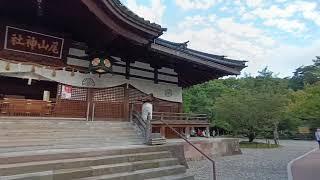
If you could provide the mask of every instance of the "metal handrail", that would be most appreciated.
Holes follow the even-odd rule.
[[[184,136],[175,129],[170,126],[169,124],[164,121],[162,120],[164,119],[161,119],[159,120],[174,132],[181,138],[183,139],[190,145],[206,158],[210,163],[211,161],[211,165],[212,173],[210,173],[210,179],[212,180],[216,180],[216,173],[215,166],[215,162],[212,158],[207,155],[192,143]]]

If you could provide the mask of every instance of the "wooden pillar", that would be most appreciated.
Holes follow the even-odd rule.
[[[190,127],[188,126],[186,127],[185,128],[185,134],[186,138],[190,138]]]
[[[130,79],[130,61],[127,60],[126,63],[125,69],[126,67],[125,71],[125,75],[126,79]]]
[[[130,115],[129,112],[130,114],[129,99],[129,85],[127,84],[125,84],[124,89],[124,117],[123,115],[124,121],[129,121],[130,119],[129,120]]]
[[[183,103],[179,103],[178,106],[178,113],[182,113],[183,111]]]
[[[158,72],[158,67],[154,67],[154,83],[157,84],[159,83]]]
[[[161,126],[160,129],[160,133],[163,138],[167,137],[166,136],[166,133],[165,135],[166,131],[165,132],[166,128],[165,126]]]
[[[87,89],[87,110],[86,119],[87,121],[91,120],[92,114],[93,99],[94,89],[88,88]]]

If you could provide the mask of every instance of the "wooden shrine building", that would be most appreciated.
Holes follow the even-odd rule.
[[[239,75],[241,70],[246,66],[244,61],[229,59],[224,56],[210,54],[189,49],[186,43],[176,43],[159,38],[167,30],[157,24],[152,23],[134,14],[117,0],[0,0],[0,117],[17,116],[67,118],[71,118],[79,120],[107,120],[130,121],[130,112],[140,110],[143,98],[151,94],[154,98],[153,105],[154,117],[160,117],[165,114],[167,122],[173,126],[183,131],[187,127],[208,127],[208,121],[200,121],[200,115],[190,121],[182,112],[182,89],[197,84],[228,75]],[[153,122],[154,131],[159,131],[163,126],[158,121]],[[162,134],[167,130],[162,129]]]

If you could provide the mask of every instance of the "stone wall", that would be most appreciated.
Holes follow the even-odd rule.
[[[209,139],[203,138],[191,138],[190,140],[194,145],[200,149],[206,154],[212,157],[234,155],[241,154],[241,151],[239,145],[239,139],[233,138],[207,138]],[[203,159],[203,157],[197,150],[187,143],[180,139],[179,140],[175,139],[177,140],[169,140],[169,143],[178,144],[182,144],[184,147],[184,151],[186,160],[196,160]]]

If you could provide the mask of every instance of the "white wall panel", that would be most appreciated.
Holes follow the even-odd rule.
[[[10,63],[10,69],[6,71],[6,67],[8,62],[0,60],[0,74],[7,75],[11,75],[15,73],[28,73],[29,75],[34,74],[32,75],[40,76],[49,80],[55,81],[60,83],[79,87],[98,88],[104,88],[118,86],[126,83],[130,84],[146,94],[150,94],[151,93],[157,98],[174,102],[182,102],[182,88],[174,84],[162,83],[156,84],[151,80],[146,80],[137,78],[133,78],[127,79],[123,76],[119,75],[103,74],[99,77],[99,75],[95,74],[86,74],[75,72],[75,76],[71,76],[71,72],[62,70],[55,70],[55,76],[52,75],[53,71],[54,70],[36,66],[34,68],[35,71],[33,72],[33,65],[27,65]],[[168,97],[168,91],[172,92]],[[93,82],[88,85],[88,84],[84,82]]]

